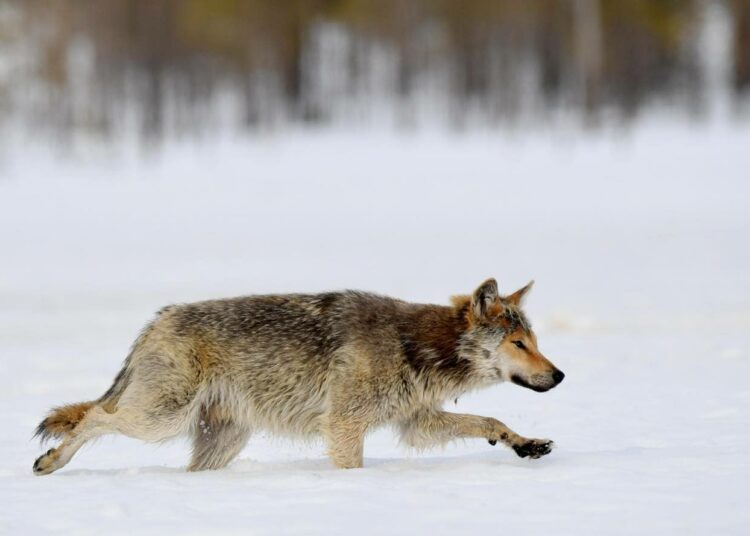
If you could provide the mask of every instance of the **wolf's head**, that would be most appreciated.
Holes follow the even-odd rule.
[[[539,392],[544,392],[558,385],[564,379],[564,374],[542,355],[537,346],[537,339],[521,308],[521,302],[532,286],[533,282],[507,296],[499,296],[497,282],[493,279],[489,279],[477,288],[471,297],[459,297],[454,300],[455,305],[460,306],[463,301],[469,326],[464,334],[462,344],[465,354],[470,355],[475,371],[486,380],[506,380]]]

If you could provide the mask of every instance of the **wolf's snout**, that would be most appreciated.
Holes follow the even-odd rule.
[[[554,372],[552,377],[555,382],[556,385],[562,382],[565,376],[565,374],[559,369]]]

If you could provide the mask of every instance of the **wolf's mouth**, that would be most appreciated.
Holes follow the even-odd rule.
[[[545,392],[549,390],[556,385],[554,383],[550,385],[546,386],[535,385],[530,383],[523,378],[515,374],[511,376],[511,381],[516,384],[523,387],[530,389],[537,392]]]

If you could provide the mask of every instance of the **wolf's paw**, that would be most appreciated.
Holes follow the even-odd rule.
[[[518,456],[522,458],[529,457],[533,459],[539,458],[550,453],[554,445],[553,441],[544,439],[531,439],[512,447]]]
[[[33,465],[33,471],[35,475],[39,476],[48,474],[57,469],[57,463],[59,456],[56,449],[49,449],[46,453],[37,458]]]

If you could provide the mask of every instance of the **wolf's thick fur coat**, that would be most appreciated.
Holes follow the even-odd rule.
[[[446,413],[441,405],[468,391],[506,380],[541,391],[554,387],[564,376],[536,350],[536,339],[519,305],[530,285],[507,297],[499,296],[495,280],[487,280],[470,296],[455,297],[451,306],[413,304],[391,298],[355,291],[244,297],[165,307],[140,335],[111,387],[100,399],[55,408],[36,428],[42,439],[57,438],[62,443],[35,460],[35,474],[47,474],[65,465],[85,442],[103,434],[118,433],[148,441],[162,441],[181,434],[190,434],[194,441],[189,470],[224,468],[242,449],[252,433],[261,429],[292,437],[324,437],[332,461],[341,468],[362,467],[364,438],[368,430],[390,423],[397,426],[405,443],[419,448],[461,437],[478,437],[507,444],[521,456],[539,457],[551,451],[551,441],[523,438],[494,418]]]

